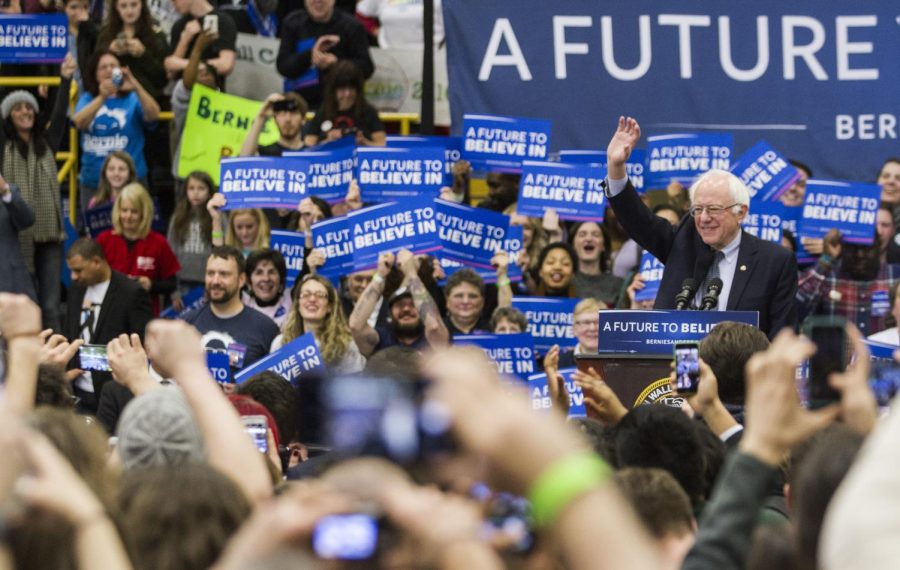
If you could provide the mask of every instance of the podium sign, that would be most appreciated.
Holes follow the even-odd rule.
[[[758,313],[754,311],[685,311],[663,310],[600,310],[598,353],[657,354],[671,356],[674,344],[678,342],[698,342],[708,334],[716,324],[727,321],[742,322],[758,328]]]

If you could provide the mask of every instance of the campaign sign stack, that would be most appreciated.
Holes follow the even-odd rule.
[[[548,297],[513,297],[512,305],[524,314],[528,322],[528,332],[534,338],[535,348],[538,354],[544,354],[555,344],[559,345],[561,349],[573,348],[578,344],[573,331],[573,310],[580,299]]]
[[[308,160],[297,158],[273,157],[241,157],[221,160],[219,191],[227,198],[227,204],[223,209],[252,208],[296,208],[300,201],[307,196],[306,183],[310,166]]]
[[[544,372],[527,377],[533,410],[549,410],[556,406],[550,393],[547,376]],[[583,392],[579,386],[573,381],[572,376],[576,369],[572,367],[558,370],[565,380],[565,386],[569,399],[568,418],[586,417],[586,411]]]
[[[251,377],[263,371],[271,371],[281,376],[286,380],[294,384],[299,380],[303,373],[321,368],[323,365],[316,341],[312,333],[305,333],[273,353],[236,373],[233,380],[239,384]]]
[[[471,163],[474,169],[520,171],[525,160],[545,160],[549,157],[551,122],[544,120],[486,115],[465,114],[463,118],[463,143],[461,157]]]
[[[270,245],[271,249],[278,251],[282,254],[285,260],[287,268],[287,277],[285,285],[289,288],[292,287],[303,268],[305,241],[306,237],[304,233],[282,230],[271,230]]]
[[[553,162],[524,161],[516,209],[517,214],[534,217],[542,217],[548,209],[554,209],[563,220],[603,222],[605,198],[603,183],[606,176],[606,167],[598,164],[569,164]]]
[[[360,189],[361,197],[364,202],[383,202],[400,198],[424,196],[436,197],[444,183],[444,149],[439,147],[397,148],[383,147],[365,147],[357,149],[357,179]]]
[[[670,182],[678,182],[686,186],[690,185],[696,177],[711,169],[729,170],[733,146],[732,135],[727,133],[710,133],[706,134],[677,134],[652,136],[647,138],[647,168],[645,172],[645,186],[650,189],[662,189],[667,187]]]
[[[868,245],[873,243],[881,190],[878,185],[824,180],[808,180],[801,218],[798,224],[797,230],[800,237],[822,238],[833,228],[840,231],[845,242]]]

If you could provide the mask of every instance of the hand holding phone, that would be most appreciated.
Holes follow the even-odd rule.
[[[203,19],[203,30],[214,34],[218,34],[219,28],[219,22],[218,15],[214,14],[207,14]]]
[[[107,347],[103,345],[91,345],[87,344],[81,346],[79,349],[80,368],[85,371],[95,371],[110,372],[110,368],[107,351]]]
[[[379,533],[379,524],[375,518],[367,514],[355,513],[351,514],[329,515],[319,519],[313,531],[312,539],[313,549],[316,555],[320,558],[332,560],[366,560],[372,558],[377,549]]]
[[[811,408],[821,407],[826,404],[839,401],[840,393],[832,388],[829,383],[829,375],[844,372],[849,362],[848,341],[846,329],[847,325],[845,320],[839,317],[821,316],[808,318],[804,325],[804,333],[816,346],[816,352],[809,360],[808,389],[808,398]]]
[[[263,453],[268,453],[268,421],[266,416],[262,415],[248,415],[241,417],[246,432],[252,439],[258,450]]]

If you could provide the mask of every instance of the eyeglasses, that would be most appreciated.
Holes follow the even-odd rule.
[[[700,217],[704,211],[711,217],[717,217],[722,215],[727,210],[739,205],[741,204],[735,203],[728,206],[694,206],[689,209],[689,212],[692,217]]]
[[[599,326],[599,320],[576,320],[572,323],[574,327],[583,328],[590,328]]]
[[[300,299],[305,299],[314,298],[322,300],[326,300],[328,297],[328,293],[323,291],[312,291],[308,290],[306,291],[302,291],[299,296]]]

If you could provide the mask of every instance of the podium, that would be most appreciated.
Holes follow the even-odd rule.
[[[680,342],[699,342],[720,322],[733,321],[758,326],[758,313],[754,311],[682,311],[660,310],[600,310],[598,353],[576,355],[576,368],[585,371],[593,366],[625,406],[631,408],[641,405],[659,403],[680,407],[682,399],[673,395],[669,381],[674,345]]]

